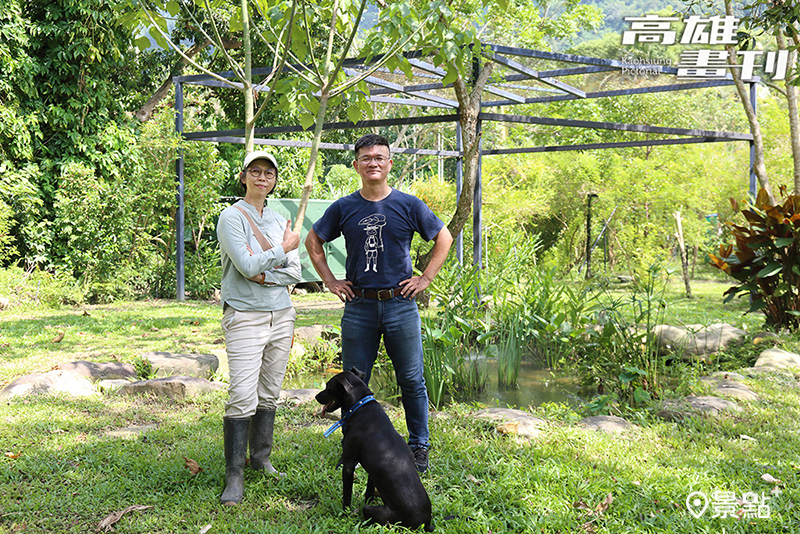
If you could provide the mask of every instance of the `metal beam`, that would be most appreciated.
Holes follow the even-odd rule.
[[[533,153],[556,152],[584,150],[604,149],[615,148],[629,148],[651,146],[659,146],[693,144],[716,142],[730,142],[739,141],[741,139],[708,137],[693,137],[689,138],[682,138],[647,140],[624,142],[593,143],[576,145],[562,145],[538,147],[531,147],[485,150],[483,151],[483,155],[499,155],[523,153]]]
[[[444,77],[446,75],[446,71],[427,62],[416,59],[408,59],[409,64],[419,69],[436,75],[440,77]]]
[[[495,95],[507,98],[518,103],[525,103],[526,98],[516,94],[498,87],[486,84],[484,90]]]
[[[588,65],[605,66],[619,68],[623,66],[621,61],[617,60],[610,60],[576,55],[535,50],[513,47],[489,44],[483,44],[484,49],[501,54],[558,61]]]
[[[184,152],[180,147],[177,152],[176,167],[176,209],[175,213],[176,233],[176,301],[185,301],[185,237],[184,233],[185,219],[184,168]],[[181,82],[175,82],[175,129],[179,136],[183,133],[184,123],[184,109],[183,88]]]
[[[684,83],[685,84],[672,84],[664,86],[654,86],[629,89],[607,91],[587,93],[585,99],[624,96],[638,94],[644,94],[685,90],[733,85],[733,80],[708,80],[708,81]],[[579,97],[562,94],[554,96],[547,96],[527,98],[525,103],[529,104],[534,103],[545,103],[558,101],[575,100]],[[482,107],[497,107],[514,104],[514,101],[487,101],[482,103]]]
[[[531,78],[566,92],[585,99],[586,94],[585,92],[553,78],[542,77],[539,72],[529,68],[522,64],[497,54],[487,54],[488,58],[498,63],[518,72],[526,75]]]
[[[673,128],[644,125],[579,120],[536,117],[480,112],[479,119],[503,122],[549,125],[553,126],[600,129],[604,130],[625,131],[660,134],[732,139],[745,141],[753,137],[749,134],[733,132],[714,131],[693,129]]]
[[[367,97],[367,101],[373,102],[420,107],[428,107],[452,109],[451,106],[437,103],[432,101],[407,98],[399,98],[375,96]]]
[[[427,156],[450,157],[461,157],[460,151],[444,150],[422,149],[402,147],[395,147],[391,149],[391,154],[413,154]],[[254,138],[254,144],[264,146],[276,146],[298,148],[310,148],[313,143],[306,141],[297,141],[277,139],[270,139]],[[220,142],[236,144],[245,144],[245,138],[236,136],[216,136],[212,137],[196,137],[190,140],[196,141],[211,142]],[[355,147],[353,144],[331,143],[320,143],[318,148],[329,150],[353,151]]]
[[[459,118],[457,114],[388,119],[366,120],[355,122],[339,122],[323,124],[323,130],[370,129],[380,128],[388,126],[403,125],[431,124],[449,122],[457,122]],[[188,140],[212,137],[239,136],[244,136],[244,129],[235,129],[233,130],[211,131],[184,133],[183,137]],[[305,129],[299,125],[292,125],[288,126],[255,128],[254,132],[255,136],[311,131],[313,126]]]
[[[454,108],[458,108],[458,102],[421,91],[417,91],[411,90],[404,86],[373,76],[369,76],[364,79],[367,83],[390,89],[395,92],[400,92],[435,102]],[[345,69],[345,72],[349,75],[353,76],[358,75],[351,69]]]

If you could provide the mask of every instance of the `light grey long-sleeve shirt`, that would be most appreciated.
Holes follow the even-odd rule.
[[[239,210],[231,206],[222,211],[217,226],[217,232],[220,248],[223,271],[222,279],[221,302],[241,311],[273,311],[291,307],[292,303],[286,286],[300,282],[301,278],[301,268],[298,249],[286,253],[281,245],[287,220],[265,206],[261,216],[252,205],[240,199],[235,203],[246,211],[273,248],[263,251],[246,218]],[[261,285],[247,279],[262,272],[265,273],[265,282],[273,285]],[[247,244],[253,252],[252,256],[247,248]]]

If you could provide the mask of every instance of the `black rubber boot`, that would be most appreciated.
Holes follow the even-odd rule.
[[[226,485],[221,497],[221,503],[226,506],[236,506],[242,499],[244,486],[243,473],[247,452],[247,442],[250,423],[250,418],[231,418],[223,417],[224,450],[226,466]]]
[[[264,472],[268,474],[277,474],[278,472],[271,464],[270,457],[273,446],[273,438],[275,418],[276,413],[275,410],[266,410],[258,409],[251,419],[250,432],[249,436],[250,456],[250,466],[255,470]]]

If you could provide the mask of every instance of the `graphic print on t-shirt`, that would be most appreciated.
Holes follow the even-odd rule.
[[[383,250],[382,229],[386,224],[386,217],[382,214],[373,214],[362,219],[358,224],[363,227],[366,234],[364,249],[366,257],[366,265],[365,272],[372,268],[373,272],[378,272],[377,267],[378,251]]]

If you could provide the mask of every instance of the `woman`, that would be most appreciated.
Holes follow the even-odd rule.
[[[276,408],[292,342],[295,316],[287,286],[300,282],[301,270],[298,251],[299,234],[291,230],[290,222],[265,206],[266,197],[275,189],[278,176],[277,161],[270,153],[255,151],[245,157],[239,180],[244,187],[245,197],[221,212],[217,228],[223,270],[221,298],[223,309],[222,327],[224,332],[230,373],[228,401],[225,406],[223,428],[226,469],[226,486],[221,498],[222,504],[232,506],[240,503],[243,493],[243,473],[249,440],[251,468],[269,473],[277,473],[270,461]]]

